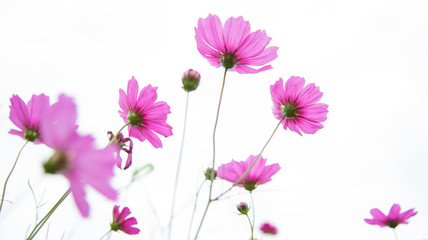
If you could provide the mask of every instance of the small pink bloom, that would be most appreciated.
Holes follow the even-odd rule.
[[[157,87],[153,87],[149,85],[145,87],[139,93],[139,87],[137,82],[133,76],[132,79],[128,81],[127,92],[126,94],[121,88],[119,91],[119,104],[121,109],[119,112],[120,116],[123,118],[125,123],[129,123],[128,128],[130,137],[134,137],[142,141],[147,140],[156,148],[162,147],[162,143],[159,137],[155,133],[155,132],[165,137],[172,136],[172,127],[166,123],[167,116],[170,112],[170,107],[166,102],[160,101],[156,102],[157,96],[157,92],[156,94]]]
[[[250,33],[250,24],[241,17],[236,18],[232,17],[227,20],[223,26],[218,16],[210,14],[205,19],[199,18],[198,25],[195,29],[195,35],[198,51],[208,60],[210,64],[216,67],[222,66],[233,71],[240,73],[256,73],[270,69],[272,69],[271,65],[265,65],[277,58],[277,51],[278,47],[270,47],[266,48],[272,38],[267,36],[265,31],[258,30]],[[263,66],[263,67],[256,69],[248,66]]]
[[[288,79],[284,87],[282,77],[273,85],[271,85],[270,89],[273,102],[273,114],[278,119],[284,118],[282,122],[284,129],[288,128],[292,131],[296,132],[300,135],[302,135],[301,131],[307,134],[313,134],[324,126],[320,123],[327,119],[328,105],[321,103],[317,103],[321,98],[323,94],[313,83],[305,86],[305,79],[300,77],[293,76]]]
[[[131,139],[129,138],[124,138],[123,134],[119,133],[115,141],[114,146],[116,146],[114,149],[116,156],[116,164],[118,168],[122,169],[121,164],[122,166],[122,159],[120,156],[120,150],[122,150],[128,154],[127,160],[124,169],[125,170],[131,166],[132,162],[132,157],[133,143]],[[111,131],[108,131],[108,137],[110,141],[113,139],[114,135]],[[126,143],[129,142],[129,146],[130,147],[126,148]]]
[[[391,228],[395,228],[400,224],[408,224],[408,219],[418,213],[413,210],[415,209],[411,209],[405,212],[401,213],[400,214],[401,208],[398,204],[393,204],[388,215],[386,217],[379,209],[375,208],[370,211],[370,212],[373,217],[373,219],[364,219],[366,223],[373,225],[380,225],[378,226],[383,227],[387,226]]]
[[[43,135],[40,130],[40,126],[41,116],[46,113],[46,112],[50,106],[49,97],[43,94],[39,95],[33,95],[30,101],[26,105],[24,102],[18,95],[13,95],[10,99],[11,104],[10,107],[10,119],[21,131],[13,129],[9,131],[10,134],[17,135],[24,139],[35,143],[39,143]]]
[[[260,230],[265,234],[267,234],[276,235],[277,233],[278,232],[276,227],[275,226],[268,223],[265,223],[261,225]]]
[[[266,165],[266,159],[260,156],[260,158],[251,169],[244,179],[236,186],[244,187],[246,190],[250,191],[254,190],[257,186],[265,183],[271,180],[271,177],[280,170],[279,164]],[[245,161],[237,162],[233,160],[229,163],[220,165],[217,172],[218,177],[233,183],[237,181],[242,177],[245,172],[257,158],[257,156],[252,155]]]
[[[43,141],[47,146],[55,150],[54,154],[44,165],[45,173],[62,173],[70,182],[70,189],[80,213],[86,218],[89,214],[89,206],[85,199],[86,195],[85,186],[90,185],[106,197],[112,200],[116,200],[117,196],[117,192],[109,185],[110,180],[113,176],[113,170],[115,163],[114,153],[111,146],[101,150],[94,147],[94,139],[90,136],[80,136],[76,131],[77,127],[76,122],[76,106],[71,98],[61,95],[57,103],[53,104],[49,110],[44,116],[43,125],[42,127],[44,136]]]
[[[113,211],[113,221],[111,224],[111,229],[112,231],[116,231],[120,230],[126,233],[131,235],[135,235],[139,233],[141,231],[137,228],[132,226],[137,224],[137,220],[133,217],[129,218],[127,218],[131,213],[128,207],[124,207],[120,213],[119,210],[119,206],[115,205]]]

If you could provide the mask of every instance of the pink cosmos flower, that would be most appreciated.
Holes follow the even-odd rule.
[[[375,208],[370,211],[370,212],[373,217],[373,219],[364,219],[366,223],[373,225],[380,225],[378,226],[383,227],[387,226],[391,228],[395,228],[400,224],[408,224],[408,219],[418,213],[413,210],[415,209],[411,209],[405,212],[401,213],[400,214],[401,208],[398,204],[393,204],[388,215],[386,217],[379,209]]]
[[[18,95],[13,95],[10,99],[11,104],[10,107],[10,119],[21,131],[13,129],[9,131],[10,134],[17,135],[21,137],[26,140],[33,142],[37,144],[40,143],[41,136],[40,125],[41,117],[47,110],[50,106],[49,97],[43,94],[39,95],[33,95],[30,101],[26,105],[24,102]]]
[[[262,157],[260,158],[251,169],[245,177],[237,186],[243,187],[247,190],[250,191],[254,190],[257,186],[265,183],[271,180],[271,177],[280,170],[279,164],[266,165],[266,159]],[[233,183],[237,181],[242,177],[245,172],[257,158],[257,156],[252,155],[245,161],[237,162],[233,160],[229,163],[220,165],[217,172],[218,177]]]
[[[276,227],[275,226],[268,223],[265,223],[261,225],[260,230],[265,234],[267,234],[276,235],[278,231]]]
[[[125,218],[131,214],[131,213],[128,207],[123,208],[121,212],[119,212],[119,206],[115,205],[113,211],[113,221],[111,224],[111,229],[112,231],[116,231],[120,230],[126,233],[131,235],[135,235],[139,233],[141,231],[137,228],[132,226],[137,224],[137,220],[133,217],[129,218]]]
[[[323,94],[313,83],[305,86],[305,79],[300,77],[293,76],[288,79],[284,87],[282,77],[275,84],[270,87],[272,98],[274,104],[273,109],[273,114],[278,120],[283,118],[282,123],[285,129],[289,128],[292,131],[296,132],[300,135],[302,135],[301,131],[307,134],[313,134],[324,126],[320,123],[327,119],[328,105],[321,103],[317,103],[321,98]]]
[[[250,33],[250,24],[241,17],[236,18],[232,17],[227,20],[223,26],[218,16],[209,14],[205,19],[200,18],[198,22],[198,27],[195,27],[195,35],[198,51],[208,60],[210,64],[216,67],[222,66],[228,70],[236,71],[239,73],[256,73],[270,69],[272,69],[271,65],[267,65],[257,69],[248,66],[262,66],[274,60],[277,56],[277,51],[278,47],[270,47],[266,48],[269,43],[271,38],[266,35],[265,31],[258,30]]]
[[[111,200],[116,200],[117,196],[117,192],[110,186],[109,182],[113,175],[113,170],[115,163],[114,153],[111,146],[101,150],[94,147],[94,139],[90,136],[80,136],[76,131],[76,106],[71,98],[61,94],[57,103],[53,104],[49,110],[44,116],[43,126],[42,127],[44,136],[43,141],[49,147],[55,150],[53,155],[43,166],[46,173],[61,173],[70,181],[70,189],[80,213],[86,218],[89,214],[89,206],[85,199],[86,194],[84,186],[89,185]]]
[[[122,166],[122,159],[120,156],[120,150],[122,150],[128,154],[127,160],[124,169],[125,170],[131,166],[132,162],[132,157],[133,143],[131,139],[129,138],[124,138],[123,134],[119,133],[115,141],[114,146],[117,146],[114,150],[116,155],[116,164],[118,168],[122,169],[121,164]],[[108,131],[108,137],[110,141],[114,138],[114,134],[110,131]],[[126,143],[129,142],[129,146],[130,147],[126,148]]]
[[[159,137],[155,133],[155,132],[165,137],[172,136],[172,127],[166,123],[167,116],[170,112],[170,107],[166,102],[160,101],[156,102],[157,96],[157,92],[156,94],[157,87],[152,87],[150,84],[142,89],[140,93],[138,83],[133,76],[132,79],[128,81],[127,92],[126,94],[121,88],[119,91],[119,104],[121,109],[119,112],[120,116],[123,118],[125,123],[129,123],[128,128],[130,137],[134,137],[142,141],[147,140],[156,148],[162,147],[162,143]]]

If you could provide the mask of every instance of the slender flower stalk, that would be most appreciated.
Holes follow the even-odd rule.
[[[254,232],[255,218],[255,208],[254,199],[252,193],[252,191],[250,191],[251,203],[252,212],[253,216],[252,223],[253,223],[251,227],[251,240],[255,239],[253,237]]]
[[[223,81],[220,95],[219,102],[217,110],[216,119],[213,132],[213,156],[212,169],[215,169],[215,151],[216,153],[215,146],[216,148],[215,141],[216,132],[218,121],[221,104],[224,89],[226,77],[226,75],[228,68],[225,68],[223,79]],[[212,175],[212,178],[210,182],[209,195],[208,201],[205,209],[200,223],[197,231],[195,236],[195,240],[197,239],[199,233],[207,213],[209,207],[212,201],[212,194],[213,180],[214,180]]]
[[[254,223],[252,223],[249,216],[247,215],[249,214],[245,214],[245,215],[247,218],[249,222],[251,230],[251,240],[254,240],[253,234],[254,230]]]
[[[398,236],[397,235],[396,230],[394,227],[393,232],[394,232],[395,240],[398,240]]]
[[[39,222],[34,228],[27,239],[28,240],[32,240],[43,226],[52,215],[62,202],[67,198],[70,193],[70,189],[68,189],[58,201],[53,207]]]
[[[124,128],[130,124],[130,122],[128,122],[123,126],[119,129],[119,130],[109,142],[109,145],[115,142],[118,136]]]
[[[168,233],[167,238],[168,240],[171,238],[172,226],[172,221],[173,223],[175,205],[177,188],[178,184],[179,175],[181,166],[183,149],[184,145],[185,136],[187,121],[188,106],[189,98],[189,92],[187,92],[186,97],[185,113],[184,120],[183,132],[180,150],[179,155],[178,163],[176,172],[176,176],[174,186],[172,201],[170,217],[168,227]]]
[[[0,214],[1,212],[4,200],[4,198],[8,181],[11,175],[14,170],[17,163],[19,157],[22,151],[26,145],[29,141],[27,140],[24,144],[19,151],[15,161],[10,172],[9,173],[6,179],[4,184],[3,189],[1,200],[0,207]]]
[[[100,239],[101,240],[107,236],[113,231],[111,229],[103,235]]]
[[[201,184],[196,194],[194,206],[192,213],[192,214],[189,226],[188,236],[188,240],[190,240],[191,230],[192,225],[193,223],[194,217],[196,210],[197,205],[198,197],[203,185],[206,181],[208,179],[205,179]]]

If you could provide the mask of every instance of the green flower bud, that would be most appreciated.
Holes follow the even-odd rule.
[[[205,173],[206,180],[215,180],[217,175],[217,173],[214,169],[210,168],[209,168],[205,171],[204,175]]]
[[[249,211],[249,207],[247,203],[243,202],[242,202],[237,205],[237,209],[242,215],[246,215]]]
[[[184,73],[182,78],[183,88],[184,90],[188,92],[196,90],[199,85],[201,76],[198,72],[191,69],[190,69],[185,72]]]

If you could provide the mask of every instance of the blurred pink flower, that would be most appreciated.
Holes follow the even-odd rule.
[[[120,230],[126,233],[131,235],[135,235],[139,233],[141,231],[137,228],[132,226],[137,224],[137,220],[133,217],[129,218],[126,218],[127,216],[131,214],[131,213],[128,207],[124,207],[120,213],[119,210],[119,206],[115,205],[113,211],[113,221],[110,226],[112,231],[116,231]]]
[[[284,129],[288,128],[292,131],[296,132],[300,135],[302,135],[301,131],[307,134],[313,134],[324,126],[320,123],[327,119],[328,105],[321,103],[317,103],[322,97],[323,93],[319,91],[319,87],[317,87],[312,83],[305,86],[305,79],[300,77],[293,76],[288,79],[284,87],[282,77],[275,84],[270,86],[271,95],[273,102],[273,114],[278,119],[284,118],[282,122]]]
[[[407,224],[409,218],[417,214],[418,213],[413,210],[415,209],[411,209],[405,212],[401,213],[400,214],[401,208],[398,204],[393,204],[388,215],[389,216],[385,216],[379,209],[375,208],[370,211],[370,212],[373,217],[373,219],[364,219],[366,223],[373,225],[380,225],[378,226],[383,227],[387,226],[391,228],[395,228],[400,224]]]
[[[122,150],[128,154],[127,160],[124,169],[125,170],[131,166],[132,162],[132,157],[133,143],[131,139],[129,138],[124,138],[123,134],[119,133],[117,137],[113,146],[116,146],[114,150],[114,151],[116,155],[116,164],[118,168],[122,169],[121,164],[122,166],[122,159],[120,156],[120,150]],[[108,137],[110,141],[114,138],[114,134],[110,131],[108,131]],[[126,148],[126,143],[129,142],[129,146],[130,147]]]
[[[270,69],[272,69],[271,65],[267,65],[257,69],[248,66],[262,66],[274,60],[277,56],[277,51],[278,47],[270,47],[266,48],[272,38],[267,36],[265,31],[258,30],[254,32],[250,33],[250,24],[241,17],[236,18],[232,17],[227,20],[223,26],[218,16],[210,14],[204,19],[200,18],[197,27],[195,27],[195,35],[198,51],[208,60],[210,64],[216,67],[222,66],[233,71],[240,73],[256,73]]]
[[[26,105],[24,102],[18,95],[13,95],[10,99],[11,104],[10,107],[10,119],[21,131],[13,129],[9,131],[10,134],[17,135],[21,137],[26,140],[36,143],[41,143],[40,139],[43,137],[40,130],[40,126],[41,116],[46,113],[46,112],[50,106],[49,97],[43,94],[39,95],[33,95],[30,101]]]
[[[260,158],[251,169],[245,177],[237,186],[243,187],[247,190],[250,191],[254,190],[257,186],[265,183],[271,180],[271,178],[280,168],[278,163],[270,165],[266,165],[266,159],[262,157]],[[257,158],[257,156],[252,155],[245,161],[237,162],[233,160],[229,163],[220,165],[217,172],[218,177],[233,183],[237,181],[242,177],[245,172]]]
[[[152,87],[150,84],[142,89],[140,93],[138,84],[135,78],[133,76],[132,79],[128,81],[127,92],[126,94],[121,88],[119,91],[119,103],[121,110],[119,110],[119,115],[123,118],[125,123],[129,123],[128,128],[130,137],[134,137],[142,141],[147,140],[156,148],[162,147],[162,143],[159,137],[155,133],[155,132],[165,137],[172,136],[172,127],[166,123],[167,116],[170,112],[170,107],[166,102],[162,101],[155,102],[157,98],[157,92],[156,94],[157,87]]]
[[[278,232],[276,227],[275,226],[268,223],[265,223],[261,225],[260,230],[265,234],[267,234],[276,235],[277,233]]]
[[[94,148],[94,139],[90,136],[81,136],[76,133],[76,106],[71,98],[61,94],[57,103],[53,104],[48,112],[44,115],[43,128],[44,137],[43,142],[49,147],[56,151],[48,161],[44,163],[44,168],[46,173],[62,173],[70,182],[70,189],[80,213],[86,218],[89,214],[89,206],[85,199],[86,194],[85,189],[85,185],[89,185],[111,200],[116,200],[117,196],[117,192],[110,186],[109,182],[113,175],[113,170],[115,163],[114,153],[111,146],[101,150]]]

